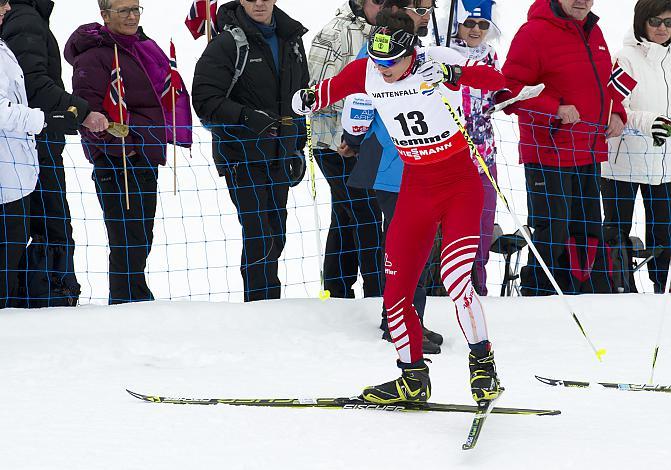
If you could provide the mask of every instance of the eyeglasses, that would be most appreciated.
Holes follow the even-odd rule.
[[[651,17],[649,18],[648,18],[647,22],[650,26],[655,28],[660,27],[663,23],[666,28],[671,28],[671,18],[664,18],[664,19],[657,17]]]
[[[395,65],[403,59],[405,57],[401,57],[394,59],[379,59],[371,57],[371,59],[373,63],[381,67],[385,68],[389,68]]]
[[[141,5],[137,7],[123,8],[117,10],[113,9],[109,9],[105,10],[117,13],[122,19],[128,19],[131,13],[135,16],[138,17],[142,15],[144,9]]]
[[[382,5],[384,4],[386,0],[371,0],[374,5]]]
[[[463,21],[462,25],[466,28],[470,28],[469,29],[473,28],[477,25],[481,30],[487,30],[491,27],[489,21],[485,20],[477,21],[470,19],[466,19],[468,20]]]
[[[431,13],[433,11],[433,7],[419,7],[415,8],[409,7],[404,7],[403,9],[412,11],[414,13],[422,17],[426,15]]]

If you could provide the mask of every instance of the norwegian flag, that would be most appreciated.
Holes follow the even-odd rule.
[[[169,110],[172,110],[172,94],[171,90],[174,89],[176,97],[184,92],[184,86],[181,77],[178,72],[177,67],[176,55],[174,43],[171,38],[170,45],[170,58],[169,56],[170,70],[166,77],[161,97],[161,101],[164,107]]]
[[[114,122],[119,118],[120,112],[119,101],[121,101],[121,124],[128,124],[128,111],[125,99],[125,89],[118,60],[115,56],[111,73],[111,81],[106,95],[103,102],[103,109]]]
[[[608,83],[609,90],[613,91],[615,96],[621,96],[620,102],[621,101],[630,96],[638,82],[632,77],[621,67],[617,61],[616,61],[613,67],[612,73]]]
[[[194,38],[197,39],[206,34],[205,25],[207,21],[207,15],[206,4],[209,1],[210,15],[210,25],[212,38],[217,34],[215,21],[216,17],[217,4],[217,0],[199,0],[194,0],[187,17],[185,23]]]

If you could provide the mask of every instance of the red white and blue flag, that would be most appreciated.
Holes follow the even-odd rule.
[[[217,34],[216,23],[217,0],[194,0],[187,17],[185,23],[194,38],[197,39],[206,34],[207,12],[207,5],[209,1],[211,37],[213,37]]]
[[[638,82],[632,77],[621,67],[617,61],[616,61],[613,67],[612,73],[608,83],[608,87],[613,93],[613,97],[620,97],[620,102],[631,95]]]
[[[128,124],[128,111],[125,99],[125,89],[117,56],[114,58],[109,87],[103,102],[103,108],[113,122],[117,122],[120,117],[120,124]],[[118,106],[120,102],[122,106]]]
[[[177,68],[176,53],[174,44],[171,38],[170,45],[170,54],[169,59],[170,69],[166,77],[161,97],[161,101],[165,109],[172,110],[172,90],[175,89],[175,96],[181,95],[184,91],[184,86],[181,77],[178,72]]]

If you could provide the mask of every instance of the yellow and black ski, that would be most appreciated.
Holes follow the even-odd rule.
[[[358,397],[347,398],[275,399],[208,398],[179,398],[142,394],[129,390],[125,390],[132,396],[145,402],[190,405],[220,405],[286,408],[316,408],[339,409],[358,409],[380,411],[403,412],[453,412],[474,413],[478,412],[478,406],[472,405],[433,403],[401,403],[390,405],[381,405],[369,403]],[[492,408],[491,413],[497,414],[520,415],[535,415],[540,416],[561,414],[560,410],[531,409],[519,408]]]
[[[671,385],[662,385],[642,384],[628,383],[606,382],[598,382],[594,383],[582,381],[577,381],[557,379],[548,378],[539,376],[535,376],[537,380],[545,384],[553,386],[561,386],[569,388],[589,388],[593,385],[599,385],[605,388],[615,389],[623,391],[645,391],[667,393],[671,393]]]

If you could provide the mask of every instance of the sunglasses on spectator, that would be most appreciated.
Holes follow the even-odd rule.
[[[481,30],[488,30],[490,27],[490,23],[486,20],[477,21],[470,19],[466,19],[462,24],[465,28],[469,28],[469,29],[473,28],[477,25]]]
[[[141,6],[136,7],[124,8],[117,10],[113,9],[109,9],[105,10],[117,13],[122,19],[126,19],[132,14],[137,17],[141,16],[144,8]]]
[[[382,5],[384,4],[386,0],[371,0],[374,5]]]
[[[650,17],[647,21],[650,26],[655,28],[660,27],[663,23],[666,28],[671,28],[671,18],[667,18],[663,19],[658,17]]]
[[[404,7],[403,9],[412,11],[414,13],[419,16],[423,17],[427,14],[429,14],[433,11],[433,7],[419,7],[415,8],[409,7]]]
[[[401,57],[394,59],[379,59],[370,57],[373,62],[373,63],[381,67],[385,68],[389,68],[395,65],[403,59],[405,57]]]

